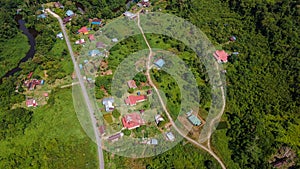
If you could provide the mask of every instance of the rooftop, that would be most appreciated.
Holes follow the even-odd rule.
[[[147,100],[147,96],[145,95],[138,96],[132,95],[128,96],[125,100],[125,102],[126,104],[132,106],[137,104],[135,103],[137,103]]]
[[[69,16],[73,16],[74,14],[75,13],[71,10],[67,10],[66,15]]]
[[[163,65],[165,64],[165,61],[162,59],[159,59],[155,61],[154,64],[160,68],[164,66]]]
[[[133,89],[137,88],[136,83],[134,80],[129,80],[127,83],[127,84],[129,88],[133,88]]]
[[[188,116],[188,120],[194,125],[197,126],[201,125],[201,120],[196,116],[192,114],[193,115]]]
[[[223,50],[218,50],[216,51],[215,51],[213,55],[214,55],[214,56],[220,64],[220,62],[226,63],[228,61],[228,57],[229,55]]]
[[[145,124],[145,121],[141,118],[140,114],[135,112],[135,113],[128,114],[126,115],[122,118],[122,122],[124,127],[130,130],[141,126],[141,125]]]

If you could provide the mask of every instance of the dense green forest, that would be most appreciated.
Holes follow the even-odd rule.
[[[215,44],[224,44],[232,34],[236,36],[238,40],[234,43],[223,45],[224,49],[240,52],[240,55],[231,59],[230,63],[226,65],[227,72],[227,101],[226,116],[230,125],[226,135],[230,138],[229,147],[233,153],[231,158],[239,164],[240,168],[255,168],[259,167],[270,168],[268,161],[271,155],[277,151],[282,145],[286,145],[290,146],[300,155],[299,147],[300,140],[296,133],[300,131],[299,125],[300,121],[299,116],[299,71],[300,73],[299,56],[300,43],[299,34],[299,17],[300,11],[299,4],[295,1],[270,1],[266,2],[258,1],[214,1],[214,3],[210,3],[202,1],[187,1],[180,4],[180,1],[169,1],[166,8],[179,15],[189,20],[196,25],[209,36]],[[210,11],[209,16],[205,14],[206,10]]]
[[[180,0],[158,1],[153,0],[154,10],[161,8],[163,12],[171,13],[184,18],[188,20],[201,29],[215,45],[229,51],[236,51],[240,54],[230,58],[230,62],[223,66],[227,69],[227,98],[226,113],[224,117],[229,123],[229,129],[216,132],[216,136],[226,137],[222,144],[217,140],[213,142],[218,154],[225,154],[217,151],[231,151],[223,159],[228,168],[232,168],[231,162],[235,162],[238,168],[270,168],[269,160],[282,145],[291,147],[299,157],[300,109],[300,64],[299,60],[300,38],[300,5],[298,1],[290,0],[271,0],[267,1],[239,0]],[[17,9],[20,8],[27,27],[38,31],[35,57],[20,66],[24,69],[11,77],[3,79],[0,85],[0,114],[1,120],[0,131],[1,135],[0,142],[1,146],[0,163],[1,168],[79,168],[94,168],[96,163],[86,165],[87,162],[96,161],[94,154],[96,150],[80,129],[79,124],[75,123],[76,117],[71,105],[60,100],[71,100],[70,90],[58,90],[52,98],[53,104],[33,111],[20,108],[10,109],[15,104],[25,100],[25,96],[15,92],[15,86],[19,85],[26,74],[32,71],[42,76],[45,69],[49,77],[46,82],[54,83],[55,79],[60,79],[70,75],[73,70],[64,42],[55,38],[56,33],[60,31],[57,21],[50,17],[43,20],[36,20],[36,14],[42,3],[49,2],[49,0],[17,0],[13,1],[1,0],[0,5],[0,50],[0,63],[6,63],[8,58],[12,67],[26,51],[25,41],[14,19]],[[105,157],[108,164],[112,168],[126,168],[134,166],[142,168],[163,168],[170,167],[175,163],[174,168],[191,168],[195,166],[211,168],[219,167],[206,156],[197,160],[202,152],[194,149],[190,144],[177,146],[172,150],[159,156],[145,159],[130,159],[111,155],[107,153]],[[73,27],[68,27],[73,32],[85,23],[87,18],[96,17],[110,19],[119,16],[126,8],[125,0],[88,0],[80,1],[85,7],[86,14],[80,19],[72,21]],[[121,42],[120,50],[124,50],[124,54],[132,52],[131,45]],[[206,97],[202,102],[206,102],[210,99],[208,86],[204,85],[200,87]],[[66,131],[59,131],[64,128],[60,122],[63,118],[73,126]],[[79,14],[73,2],[62,0],[66,7],[72,9]],[[20,39],[23,49],[15,52],[15,39]],[[228,43],[228,38],[233,35],[237,37],[237,41],[233,43]],[[1,68],[1,74],[8,70],[10,66]],[[179,156],[186,161],[177,165]],[[119,62],[113,58],[109,58],[110,63]],[[171,38],[165,45],[175,43]],[[9,53],[4,49],[12,49],[15,53]],[[115,69],[117,65],[111,64],[111,70]],[[77,133],[72,135],[65,135],[65,133]],[[177,48],[171,44],[168,48]],[[105,85],[98,82],[97,86]],[[13,54],[13,58],[8,57]],[[52,130],[49,132],[50,125]]]

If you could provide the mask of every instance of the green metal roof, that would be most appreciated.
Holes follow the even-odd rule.
[[[193,125],[197,126],[201,125],[201,120],[197,117],[194,115],[190,115],[189,117],[188,115],[188,119]]]

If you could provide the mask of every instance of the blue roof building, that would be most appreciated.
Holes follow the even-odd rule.
[[[69,17],[74,15],[74,12],[72,10],[68,10],[66,13],[67,17],[68,15]]]
[[[81,64],[79,64],[79,68],[82,69],[83,67],[83,65]]]
[[[89,51],[89,56],[93,56],[91,57],[99,55],[102,53],[97,49]]]
[[[165,63],[166,62],[162,59],[159,59],[155,61],[154,64],[160,68],[162,68]]]

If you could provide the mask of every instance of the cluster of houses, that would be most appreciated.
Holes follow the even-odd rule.
[[[37,85],[43,85],[45,81],[43,80],[31,79],[31,78],[33,74],[33,72],[30,72],[27,77],[27,81],[26,79],[23,84],[28,90],[34,90]]]

